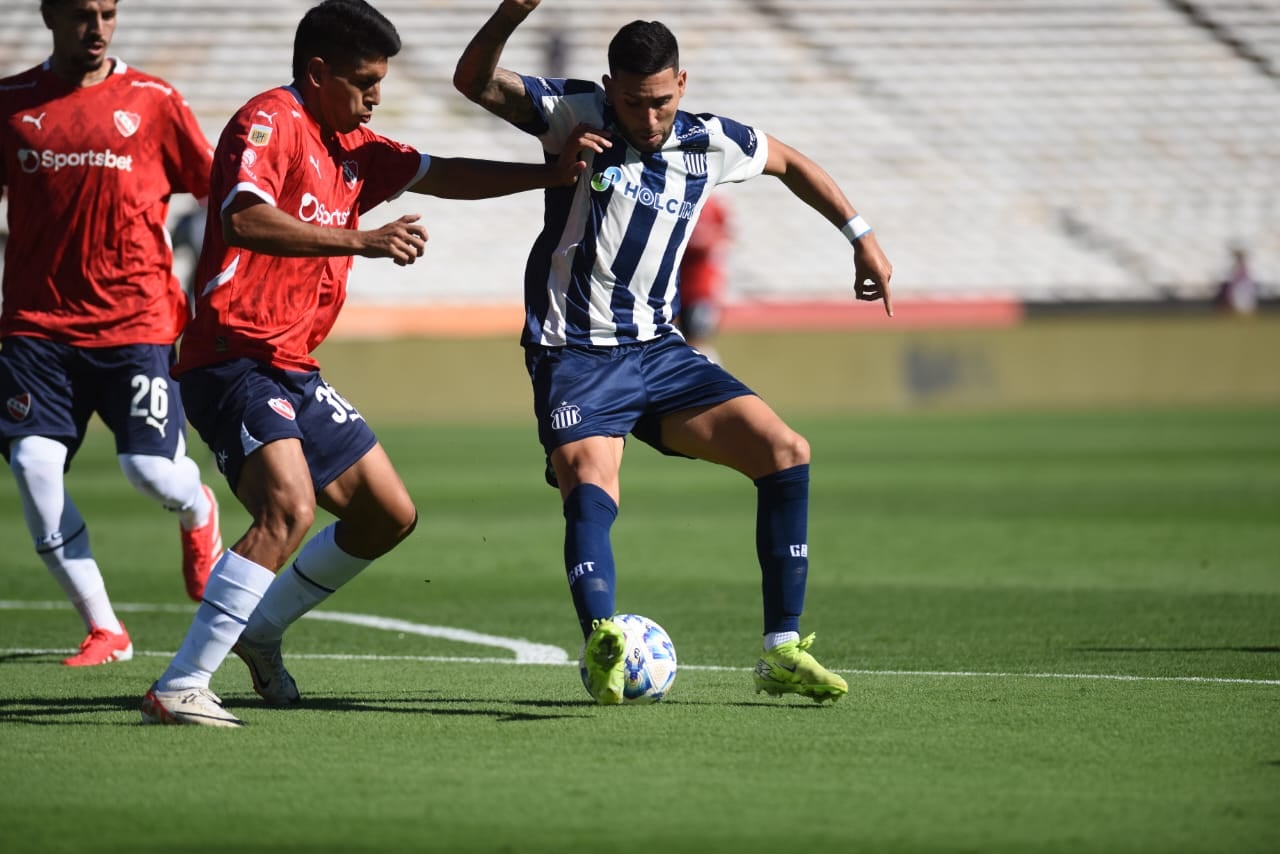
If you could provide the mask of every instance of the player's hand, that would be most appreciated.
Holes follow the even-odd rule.
[[[583,122],[574,128],[564,146],[555,166],[555,170],[558,177],[557,186],[573,186],[577,181],[579,176],[588,168],[583,152],[588,151],[600,153],[613,146],[607,132]]]
[[[886,314],[893,317],[890,287],[892,266],[880,248],[873,233],[868,233],[854,243],[855,259],[855,296],[858,300],[869,301],[883,300]]]
[[[365,245],[360,254],[365,257],[393,259],[397,265],[406,266],[413,263],[424,254],[428,234],[423,226],[415,224],[421,217],[416,214],[408,214],[377,229],[363,232]]]
[[[523,16],[526,16],[539,6],[541,0],[503,0],[501,5],[507,9],[516,10]]]

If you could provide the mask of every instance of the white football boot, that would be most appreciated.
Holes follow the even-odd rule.
[[[220,699],[207,688],[193,688],[170,691],[161,691],[153,684],[143,699],[141,706],[141,718],[143,724],[156,724],[175,725],[189,724],[220,727],[240,727],[246,724],[223,708]]]

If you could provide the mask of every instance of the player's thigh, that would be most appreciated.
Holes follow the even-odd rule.
[[[406,533],[412,528],[416,519],[416,508],[403,482],[381,443],[375,445],[362,457],[321,490],[318,495],[319,504],[351,527],[351,536],[361,533],[380,539]]]
[[[744,395],[716,404],[679,411],[663,417],[661,421],[661,437],[664,445],[681,454],[727,466],[756,479],[783,469],[809,462],[809,448],[805,439],[793,430],[757,395]]]
[[[263,444],[246,457],[239,469],[236,495],[256,524],[294,532],[295,538],[300,538],[313,521],[316,501],[309,468],[305,456],[301,440],[294,438],[282,438]]]
[[[284,438],[261,445],[245,458],[238,471],[237,497],[254,520],[244,535],[230,547],[233,552],[274,572],[279,571],[302,543],[314,520],[315,510],[315,495],[300,439]]]
[[[5,338],[0,349],[0,401],[4,402],[0,414],[0,448],[7,460],[9,442],[27,436],[40,436],[59,440],[69,447],[69,461],[80,445],[92,407],[84,403],[77,405],[72,377],[76,350],[65,344],[22,336]]]
[[[107,348],[82,350],[75,376],[77,396],[92,400],[94,408],[114,435],[117,453],[161,456],[171,459],[176,457],[183,442],[184,414],[177,383],[169,375],[174,349],[167,345],[140,344]]]

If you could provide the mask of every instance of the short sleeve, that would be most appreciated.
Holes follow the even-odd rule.
[[[581,122],[603,127],[604,91],[596,84],[582,80],[523,76],[526,92],[538,117],[533,122],[516,124],[518,128],[539,138],[545,150],[558,152],[567,140],[572,130]]]
[[[713,146],[722,152],[723,162],[722,172],[717,183],[741,182],[758,176],[763,173],[768,156],[768,137],[754,128],[724,117],[714,116],[704,116],[713,139]]]
[[[219,210],[224,209],[239,192],[250,192],[273,206],[277,207],[293,157],[296,131],[290,122],[269,120],[251,102],[232,118],[224,130],[214,157],[212,187],[223,197],[210,200],[217,203]]]
[[[359,211],[363,213],[390,199],[398,196],[419,180],[429,166],[430,157],[421,153],[413,147],[370,132],[369,137],[361,143],[353,153],[357,154],[363,179],[359,197]]]

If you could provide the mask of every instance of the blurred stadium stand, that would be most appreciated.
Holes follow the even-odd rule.
[[[889,4],[855,0],[547,0],[510,43],[502,64],[517,71],[542,73],[552,32],[562,34],[568,76],[600,79],[608,38],[633,18],[663,19],[679,37],[689,80],[685,109],[717,112],[757,126],[812,156],[832,173],[876,229],[895,266],[895,294],[906,299],[1010,297],[1034,301],[1208,301],[1226,266],[1230,245],[1247,246],[1256,276],[1272,297],[1280,293],[1280,4],[1272,0],[897,0]],[[310,2],[302,0],[123,0],[113,54],[178,86],[215,140],[229,114],[257,91],[288,81],[293,29]],[[399,28],[406,48],[394,62],[373,127],[433,154],[537,160],[537,143],[461,98],[450,85],[455,58],[497,0],[382,0],[376,4]],[[370,302],[512,302],[518,299],[524,257],[542,219],[539,196],[527,195],[475,203],[413,198],[398,201],[365,222],[382,222],[404,212],[421,212],[432,238],[426,258],[410,269],[360,259],[352,283],[352,299]],[[739,223],[731,277],[736,298],[848,296],[851,253],[838,234],[771,179],[725,187]],[[10,74],[43,60],[50,46],[33,0],[0,0],[0,70]]]

